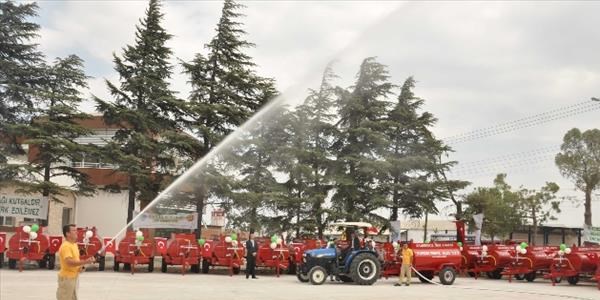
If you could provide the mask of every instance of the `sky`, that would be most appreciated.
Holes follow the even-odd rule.
[[[426,100],[424,108],[439,119],[433,131],[437,137],[447,140],[455,151],[446,159],[459,161],[450,178],[472,181],[471,188],[491,185],[496,173],[508,173],[507,181],[512,186],[539,189],[548,181],[557,182],[561,188],[560,196],[575,196],[575,202],[562,201],[562,212],[553,223],[579,227],[583,224],[583,193],[575,190],[573,183],[562,177],[553,162],[565,132],[575,127],[585,130],[599,127],[600,106],[590,102],[591,97],[600,97],[600,18],[596,18],[600,2],[482,2],[266,1],[248,1],[244,10],[243,27],[248,33],[245,39],[257,45],[246,52],[254,58],[259,75],[276,78],[279,91],[315,88],[325,64],[334,60],[333,68],[340,78],[334,83],[344,87],[352,85],[362,59],[373,56],[388,68],[391,81],[399,86],[410,75],[418,81],[414,94]],[[49,59],[75,53],[85,60],[86,73],[91,77],[87,94],[110,100],[104,81],[118,79],[112,63],[112,53],[120,55],[124,46],[133,43],[135,29],[147,6],[147,1],[45,1],[39,3],[40,47]],[[174,36],[168,44],[174,52],[173,62],[191,60],[196,53],[206,53],[204,46],[214,35],[222,5],[221,1],[168,1],[163,4],[164,28]],[[170,87],[186,98],[190,87],[177,64]],[[595,219],[600,221],[600,191],[596,191],[592,204]],[[93,105],[87,102],[82,109],[93,113]],[[457,141],[448,138],[466,134],[467,138]],[[452,209],[443,203],[442,212],[447,213]]]

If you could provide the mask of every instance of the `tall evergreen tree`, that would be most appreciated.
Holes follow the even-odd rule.
[[[121,127],[106,147],[106,154],[118,167],[118,171],[127,173],[129,178],[128,187],[128,209],[127,222],[132,220],[135,202],[138,192],[142,209],[149,203],[177,172],[175,157],[188,151],[195,145],[195,141],[183,135],[177,121],[183,113],[184,102],[176,97],[169,87],[168,81],[172,73],[172,65],[168,62],[173,52],[165,44],[171,37],[162,26],[163,14],[158,0],[150,0],[145,17],[136,28],[136,37],[134,45],[129,45],[123,48],[122,58],[114,55],[115,70],[119,73],[120,80],[119,85],[106,81],[110,93],[114,98],[115,102],[109,102],[96,98],[97,110],[102,112],[106,123]]]
[[[385,99],[391,92],[393,85],[389,82],[386,67],[376,62],[374,58],[366,58],[361,65],[357,77],[357,81],[350,91],[341,90],[338,102],[340,119],[338,123],[340,134],[333,147],[336,151],[335,182],[336,193],[332,199],[332,206],[337,218],[355,221],[360,220],[371,220],[381,224],[384,220],[373,212],[387,204],[386,194],[379,181],[384,176],[385,165],[381,160],[381,156],[386,145],[386,139],[382,120],[386,114],[386,108],[388,104]]]
[[[33,41],[37,36],[39,25],[28,20],[28,19],[37,15],[38,6],[34,3],[17,4],[11,1],[0,2],[0,182],[9,180],[20,174],[15,168],[7,164],[8,156],[18,154],[23,154],[23,151],[17,142],[17,138],[21,133],[11,131],[12,126],[29,123],[33,115],[35,96],[41,82],[43,56]]]
[[[35,105],[37,117],[29,124],[14,126],[14,130],[21,133],[34,155],[28,166],[22,166],[24,177],[20,178],[20,190],[27,193],[40,193],[47,198],[57,200],[56,196],[71,191],[89,195],[94,191],[93,187],[87,180],[87,175],[68,164],[73,161],[80,161],[82,155],[88,154],[92,150],[89,146],[78,143],[76,139],[91,133],[88,129],[76,123],[90,116],[79,111],[78,106],[84,100],[81,95],[80,90],[87,87],[87,78],[83,70],[83,62],[79,57],[72,55],[62,59],[58,58],[53,65],[46,67],[43,76],[43,83],[38,93]],[[71,187],[65,187],[53,181],[52,178],[59,177],[68,177],[75,182]]]
[[[520,208],[523,219],[526,220],[533,225],[532,245],[537,243],[538,226],[550,220],[557,220],[553,213],[560,213],[560,203],[556,198],[556,194],[559,190],[559,186],[555,183],[551,182],[547,182],[539,191],[526,189],[522,188],[519,192],[521,197],[520,202]]]
[[[251,57],[244,53],[244,49],[255,46],[242,38],[247,33],[241,28],[243,24],[236,20],[244,16],[237,11],[245,7],[230,0],[225,0],[221,17],[216,28],[216,34],[209,44],[204,45],[208,51],[206,57],[199,52],[191,62],[183,64],[185,71],[190,77],[190,82],[192,89],[189,99],[189,125],[194,134],[199,138],[201,144],[192,155],[195,160],[202,158],[226,136],[247,120],[255,112],[277,93],[272,79],[260,77],[254,71],[255,66]],[[215,194],[206,182],[199,182],[207,188],[196,190],[194,203],[200,216],[207,198]],[[219,174],[212,174],[212,180],[223,181],[218,179]],[[199,226],[202,221],[201,216],[198,220]]]

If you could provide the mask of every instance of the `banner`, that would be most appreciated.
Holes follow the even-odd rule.
[[[600,227],[596,227],[584,226],[583,235],[583,241],[586,242],[595,243],[600,244]]]
[[[484,214],[482,213],[474,215],[473,214],[473,219],[475,223],[476,228],[475,235],[475,245],[481,245],[481,241],[482,227],[484,218]]]
[[[197,229],[197,222],[198,218],[197,213],[188,213],[166,214],[144,213],[133,224],[133,228],[161,228],[184,229],[191,229],[189,230]]]
[[[391,234],[391,238],[392,242],[395,242],[400,240],[401,236],[401,222],[399,221],[390,221],[391,226],[390,228]]]
[[[40,195],[14,195],[2,194],[0,197],[0,216],[6,216],[23,218],[42,219],[47,219],[48,209],[48,198]]]

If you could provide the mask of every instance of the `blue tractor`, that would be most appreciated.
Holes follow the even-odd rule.
[[[332,226],[344,229],[343,237],[341,241],[329,245],[325,248],[309,250],[304,253],[301,266],[298,269],[297,277],[302,282],[309,282],[315,285],[323,284],[327,279],[328,276],[344,282],[352,282],[359,285],[371,285],[379,279],[381,270],[381,265],[376,251],[370,244],[366,245],[357,238],[358,230],[361,229],[366,230],[372,226],[368,223],[360,222],[347,222],[333,224]]]

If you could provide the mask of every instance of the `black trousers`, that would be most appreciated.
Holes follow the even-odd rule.
[[[246,259],[247,263],[246,268],[246,278],[247,278],[251,275],[252,277],[256,277],[255,269],[256,265],[256,257],[252,255],[249,255]]]

